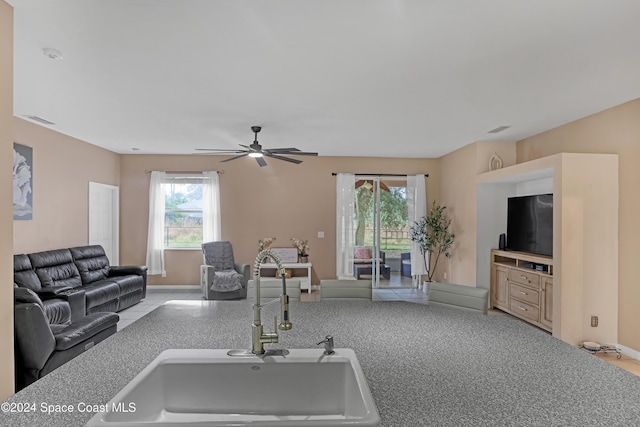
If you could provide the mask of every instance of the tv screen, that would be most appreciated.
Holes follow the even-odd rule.
[[[553,194],[544,194],[542,195],[525,196],[508,198],[507,237],[507,250],[519,251],[551,256],[553,255]]]

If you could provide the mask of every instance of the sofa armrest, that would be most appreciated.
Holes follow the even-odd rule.
[[[251,264],[237,263],[234,264],[234,269],[239,273],[243,275],[242,285],[245,289],[247,288],[248,280],[252,279],[251,274]]]
[[[147,278],[147,274],[148,266],[109,266],[109,277],[117,276],[136,275],[143,277],[142,299],[146,297]]]
[[[71,310],[71,323],[76,322],[86,316],[86,300],[85,291],[80,289],[71,289],[60,294],[59,297],[65,300],[69,303]]]
[[[16,320],[14,324],[16,343],[16,348],[18,351],[21,365],[26,369],[34,370],[41,370],[55,349],[55,338],[51,330],[47,319],[42,307],[35,303],[20,303],[15,305],[14,315]]]
[[[135,275],[146,275],[147,270],[147,266],[109,266],[109,276],[114,276]]]
[[[49,299],[55,298],[59,298],[61,294],[63,294],[66,292],[71,291],[75,288],[68,286],[48,286],[34,291],[43,301]]]

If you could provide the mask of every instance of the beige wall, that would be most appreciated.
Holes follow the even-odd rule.
[[[292,247],[290,238],[309,239],[310,261],[313,265],[313,285],[321,279],[335,277],[335,178],[331,172],[342,172],[393,174],[428,173],[427,190],[430,199],[439,197],[439,161],[427,159],[329,157],[308,157],[299,165],[268,159],[269,166],[261,168],[251,159],[247,158],[227,163],[219,163],[226,157],[204,156],[144,155],[123,155],[121,161],[121,264],[137,264],[145,262],[148,210],[148,193],[149,175],[145,170],[191,171],[208,170],[225,170],[220,177],[222,238],[233,242],[236,262],[252,263],[257,252],[257,243],[260,238],[274,236],[278,239],[273,246]],[[168,250],[165,257],[167,277],[151,276],[148,283],[163,285],[195,285],[199,283],[200,251]],[[322,240],[316,236],[322,230],[326,235]]]
[[[516,156],[515,144],[511,142],[482,141],[467,145],[440,158],[441,164],[440,192],[441,196],[440,204],[447,207],[447,212],[452,220],[452,230],[456,237],[451,259],[444,258],[439,261],[439,267],[436,272],[436,279],[452,283],[476,286],[476,267],[477,257],[476,252],[477,228],[482,224],[477,224],[476,213],[476,178],[477,174],[489,171],[489,164],[491,156],[495,153],[503,160],[503,167],[515,164]],[[429,199],[429,208],[433,202]],[[498,239],[496,235],[495,244],[497,245]]]
[[[0,1],[0,158],[3,162],[0,166],[0,200],[12,200],[13,125],[13,9],[5,1]],[[12,235],[13,221],[13,206],[9,203],[2,203],[0,207],[0,233],[4,238],[0,239],[0,401],[14,393],[13,330],[13,279],[12,240],[5,237]]]
[[[517,143],[517,159],[518,163],[562,152],[607,153],[619,154],[619,230],[618,234],[619,248],[619,288],[618,329],[619,343],[636,350],[640,350],[640,335],[636,332],[640,321],[640,311],[637,306],[640,301],[640,288],[637,284],[637,257],[640,252],[640,227],[637,222],[640,215],[640,194],[637,188],[640,178],[640,103],[640,99],[635,100],[523,140]],[[608,235],[601,238],[606,240]]]
[[[114,153],[21,119],[14,118],[15,142],[28,146],[33,147],[33,221],[14,221],[14,253],[26,253],[88,244],[88,186],[90,181],[118,186],[120,155]]]

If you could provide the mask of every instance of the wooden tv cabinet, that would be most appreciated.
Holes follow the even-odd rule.
[[[553,261],[552,257],[536,255],[530,253],[498,250],[493,249],[491,253],[491,306],[513,315],[547,331],[552,332],[553,298]]]

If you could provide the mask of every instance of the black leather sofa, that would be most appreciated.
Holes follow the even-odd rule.
[[[16,381],[16,390],[20,390],[116,332],[119,316],[114,313],[137,303],[146,296],[147,266],[111,266],[103,248],[99,244],[25,254],[14,255],[14,317]]]
[[[146,296],[147,266],[111,266],[102,246],[98,245],[91,245],[26,254],[14,255],[14,282],[18,287],[31,289],[44,300],[54,298],[62,294],[66,294],[65,298],[70,298],[72,289],[84,291],[84,300],[86,313],[107,312],[117,312],[135,304]]]
[[[36,293],[26,288],[21,288],[14,284],[15,382],[16,392],[42,377],[116,332],[119,315],[109,312],[85,313],[83,290],[73,290],[58,297],[42,301]],[[66,300],[65,296],[72,294],[81,298]]]

